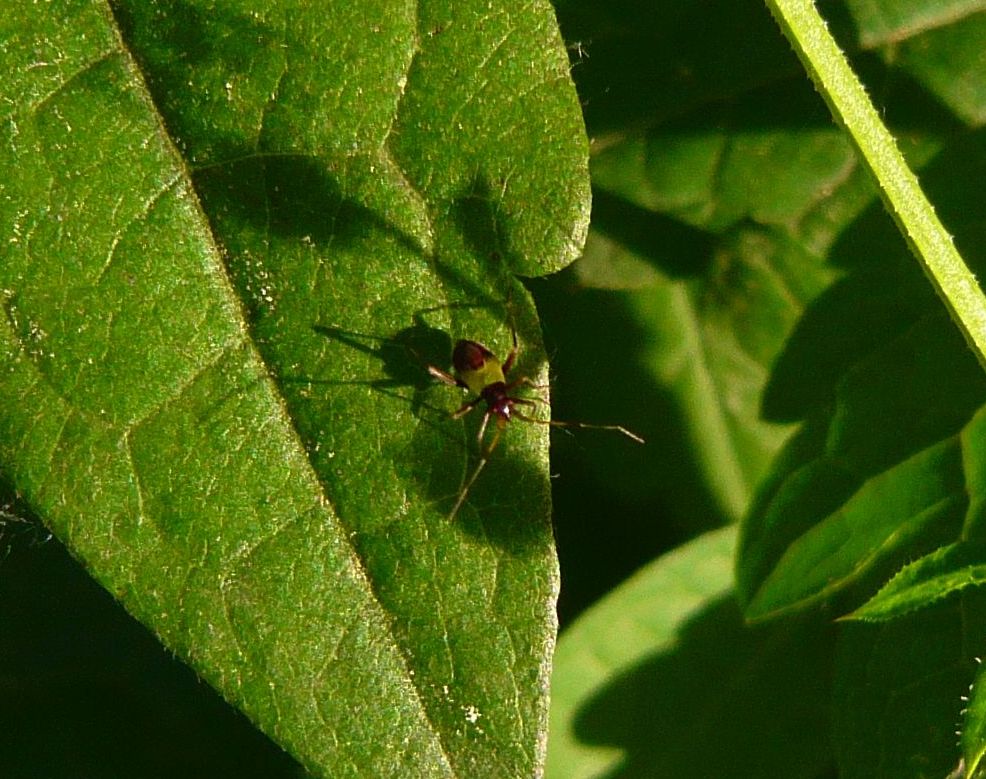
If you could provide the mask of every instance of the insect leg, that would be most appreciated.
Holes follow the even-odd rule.
[[[512,327],[512,348],[511,350],[502,364],[502,370],[504,374],[508,374],[519,352],[519,347],[516,329]]]
[[[428,373],[434,378],[450,386],[455,386],[468,389],[466,384],[451,374],[433,365],[428,365],[427,368]]]
[[[453,520],[462,506],[471,488],[488,462],[493,451],[499,442],[504,424],[498,416],[495,432],[488,446],[481,449],[479,462],[462,489],[449,515],[449,520]],[[479,437],[481,442],[491,415],[489,411],[485,414],[481,424]]]
[[[465,403],[451,415],[452,419],[459,419],[474,409],[483,399],[480,395],[472,400]],[[480,439],[482,438],[482,432],[484,431],[488,415],[487,413],[481,426]]]
[[[521,376],[506,385],[508,390],[514,389],[520,386],[527,386],[536,389],[547,389],[551,386],[547,384],[543,385],[536,384],[529,376]]]
[[[507,392],[511,392],[521,386],[526,386],[536,390],[545,390],[549,389],[549,385],[539,385],[526,376],[522,376],[507,384],[505,388]],[[521,398],[511,397],[511,400],[515,402],[521,402],[527,405],[537,405],[530,400]],[[548,401],[540,395],[533,396],[537,402],[547,405]]]

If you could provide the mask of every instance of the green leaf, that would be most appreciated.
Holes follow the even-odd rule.
[[[590,300],[575,314],[554,321],[553,337],[589,355],[595,355],[593,332],[620,330],[620,353],[603,370],[609,376],[633,366],[627,394],[656,397],[647,404],[621,402],[622,387],[607,387],[597,402],[581,391],[570,414],[587,419],[609,411],[646,434],[653,472],[674,473],[660,499],[692,513],[696,501],[710,499],[715,516],[735,520],[746,510],[756,485],[791,429],[760,419],[760,397],[770,366],[804,308],[834,277],[819,257],[848,220],[872,198],[872,188],[811,88],[793,76],[798,65],[757,4],[683,4],[670,4],[659,14],[636,4],[584,9],[569,37],[592,41],[590,59],[573,71],[586,97],[587,118],[596,141],[593,154],[594,218],[585,256],[574,268],[579,284],[631,292],[615,302],[618,312],[607,321],[588,319],[595,310],[610,311],[615,307]],[[602,480],[636,497],[654,487],[619,464],[606,472]],[[658,76],[652,84],[635,84],[636,102],[613,104],[626,87],[626,77],[603,82],[601,74],[634,72],[634,67]],[[612,122],[630,105],[640,112],[614,128]],[[563,315],[572,307],[570,292],[557,304]],[[683,495],[683,484],[698,482],[695,490]]]
[[[980,0],[937,0],[933,2],[926,0],[847,0],[846,5],[857,27],[861,41],[867,47],[897,42],[920,37],[920,33],[938,28],[953,26],[973,16],[983,8]]]
[[[829,626],[790,623],[752,632],[743,625],[731,593],[730,559],[737,534],[732,528],[705,535],[650,564],[583,615],[560,637],[552,686],[552,707],[547,776],[570,778],[610,774],[682,776],[694,771],[697,753],[703,774],[725,777],[816,777],[828,762],[828,678],[833,631]],[[764,744],[783,745],[781,749],[764,750]]]
[[[984,693],[984,676],[981,657],[975,659],[979,666],[973,683],[970,687],[967,695],[961,697],[968,704],[961,712],[963,716],[963,725],[960,738],[965,766],[965,777],[976,777],[980,775],[983,758],[986,753],[986,693]]]
[[[986,582],[986,545],[983,533],[986,504],[986,458],[984,448],[986,437],[986,410],[980,410],[964,429],[960,438],[963,455],[963,474],[969,505],[964,518],[963,538],[931,553],[905,567],[865,604],[847,617],[855,619],[876,621],[895,618],[932,604],[953,593],[968,587],[977,587]]]
[[[861,607],[846,617],[864,621],[878,621],[892,619],[932,604],[954,592],[970,587],[986,584],[986,551],[982,542],[967,544],[960,542],[936,551],[905,567],[874,596]]]
[[[946,440],[870,480],[835,510],[823,516],[800,536],[788,544],[779,558],[774,560],[769,575],[750,592],[746,615],[751,619],[763,619],[788,610],[801,609],[813,601],[826,598],[850,585],[874,568],[885,571],[894,567],[902,556],[916,545],[931,545],[958,532],[966,506],[958,447],[954,441]],[[760,520],[767,527],[778,525],[784,518],[808,491],[804,486],[818,479],[820,468],[807,468],[793,476],[787,488],[794,494],[790,497],[782,490]],[[776,546],[783,535],[773,534],[767,541]],[[823,504],[817,503],[811,507],[824,512]],[[757,562],[747,559],[744,564],[752,568]]]
[[[393,3],[313,9],[198,4],[118,3],[112,11],[80,2],[50,14],[27,2],[8,9],[3,49],[5,124],[0,219],[7,240],[0,265],[0,467],[27,503],[134,615],[311,770],[324,775],[525,775],[537,772],[543,753],[547,667],[553,642],[557,569],[549,525],[545,428],[512,426],[454,523],[446,515],[475,463],[475,426],[446,418],[464,398],[427,380],[425,362],[447,365],[452,338],[480,338],[503,356],[514,318],[523,340],[518,369],[539,382],[544,361],[528,299],[511,275],[556,270],[578,253],[586,227],[588,195],[584,133],[551,9],[541,2],[515,12],[459,3],[424,7]]]

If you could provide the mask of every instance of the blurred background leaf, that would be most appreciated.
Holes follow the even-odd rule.
[[[834,627],[803,618],[752,631],[745,628],[732,589],[732,564],[736,533],[734,527],[707,533],[645,567],[574,621],[559,643],[553,679],[552,727],[546,776],[572,778],[604,775],[688,776],[701,764],[701,773],[721,777],[817,777],[830,765],[828,712]]]
[[[605,7],[566,2],[558,7],[592,141],[593,219],[585,255],[570,271],[533,283],[555,379],[554,407],[557,418],[620,420],[649,440],[645,451],[622,456],[613,440],[578,446],[556,435],[555,470],[556,531],[565,575],[561,606],[563,619],[606,591],[634,568],[698,531],[740,519],[775,453],[793,430],[786,420],[765,422],[760,413],[761,395],[772,365],[807,304],[839,274],[824,259],[841,226],[872,201],[872,187],[762,4],[743,2],[662,3],[659,11],[629,1]],[[582,513],[588,483],[600,486],[603,497]],[[566,483],[578,497],[566,498]],[[607,532],[600,538],[600,516]]]
[[[747,617],[788,616],[761,629],[780,629],[792,620],[820,626],[860,605],[907,561],[974,533],[982,513],[975,415],[986,396],[981,372],[876,196],[876,192],[761,3],[694,2],[658,5],[559,3],[592,143],[594,214],[585,257],[570,271],[534,285],[557,378],[556,414],[585,418],[613,414],[648,436],[647,465],[557,448],[556,519],[563,574],[562,617],[572,617],[662,551],[711,526],[745,516],[740,536],[737,598]],[[979,2],[915,3],[826,3],[822,9],[972,269],[982,276],[981,186],[984,156],[979,111],[986,75],[971,43],[986,11]],[[828,657],[825,678],[854,679],[838,693],[837,757],[842,775],[873,776],[874,760],[857,760],[859,750],[882,734],[882,754],[897,750],[880,776],[921,776],[954,769],[961,753],[943,737],[962,715],[950,673],[971,682],[970,661],[981,643],[952,623],[963,637],[950,657],[932,652],[913,662],[913,677],[873,674],[864,693],[848,664],[863,662],[846,649]],[[560,713],[563,745],[574,739],[585,751],[584,775],[659,776],[657,757],[634,761],[662,731],[640,719],[610,728],[579,729],[597,708],[587,700]],[[901,725],[879,711],[919,675],[935,684],[934,734],[922,743],[918,718]],[[624,693],[612,698],[629,708],[650,678],[639,663],[632,684],[617,687],[628,672],[596,671]],[[719,766],[719,741],[711,737],[690,754],[703,765]],[[776,739],[758,739],[768,759],[781,755],[795,728]],[[577,621],[578,640],[563,631],[561,644],[602,642],[602,624],[588,637]],[[586,485],[597,481],[612,501],[586,498]],[[601,746],[618,747],[602,765],[586,755]],[[610,386],[594,392],[589,376],[610,376]],[[945,620],[964,615],[949,598]],[[652,718],[660,716],[663,696],[654,694]],[[834,768],[819,760],[816,776],[832,775]],[[797,717],[795,700],[778,718]]]

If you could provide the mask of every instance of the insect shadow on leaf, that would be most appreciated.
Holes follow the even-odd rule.
[[[430,387],[432,383],[423,367],[428,361],[448,352],[451,347],[451,340],[448,334],[427,324],[423,318],[423,311],[414,314],[414,324],[390,336],[357,332],[333,325],[313,325],[314,331],[379,360],[384,377],[369,380],[320,382],[310,379],[305,380],[314,383],[345,384],[364,384],[387,394],[400,388],[411,388],[414,392],[412,411],[418,416],[422,408],[424,394]]]

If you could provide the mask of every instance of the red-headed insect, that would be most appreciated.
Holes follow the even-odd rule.
[[[487,347],[472,340],[460,340],[455,344],[452,355],[453,374],[432,365],[427,366],[430,375],[446,384],[459,387],[472,393],[475,397],[465,403],[452,414],[453,419],[460,419],[485,401],[486,406],[477,436],[480,449],[479,462],[462,489],[448,518],[454,519],[464,502],[470,489],[482,471],[499,442],[505,425],[514,418],[527,422],[554,426],[614,430],[639,443],[645,443],[641,437],[619,425],[602,425],[577,422],[538,419],[524,414],[517,406],[536,406],[538,401],[513,395],[514,390],[522,386],[539,387],[525,375],[509,381],[508,375],[519,353],[516,331],[512,331],[513,346],[506,359],[501,363]],[[492,417],[496,427],[490,442],[484,445],[485,433]]]

